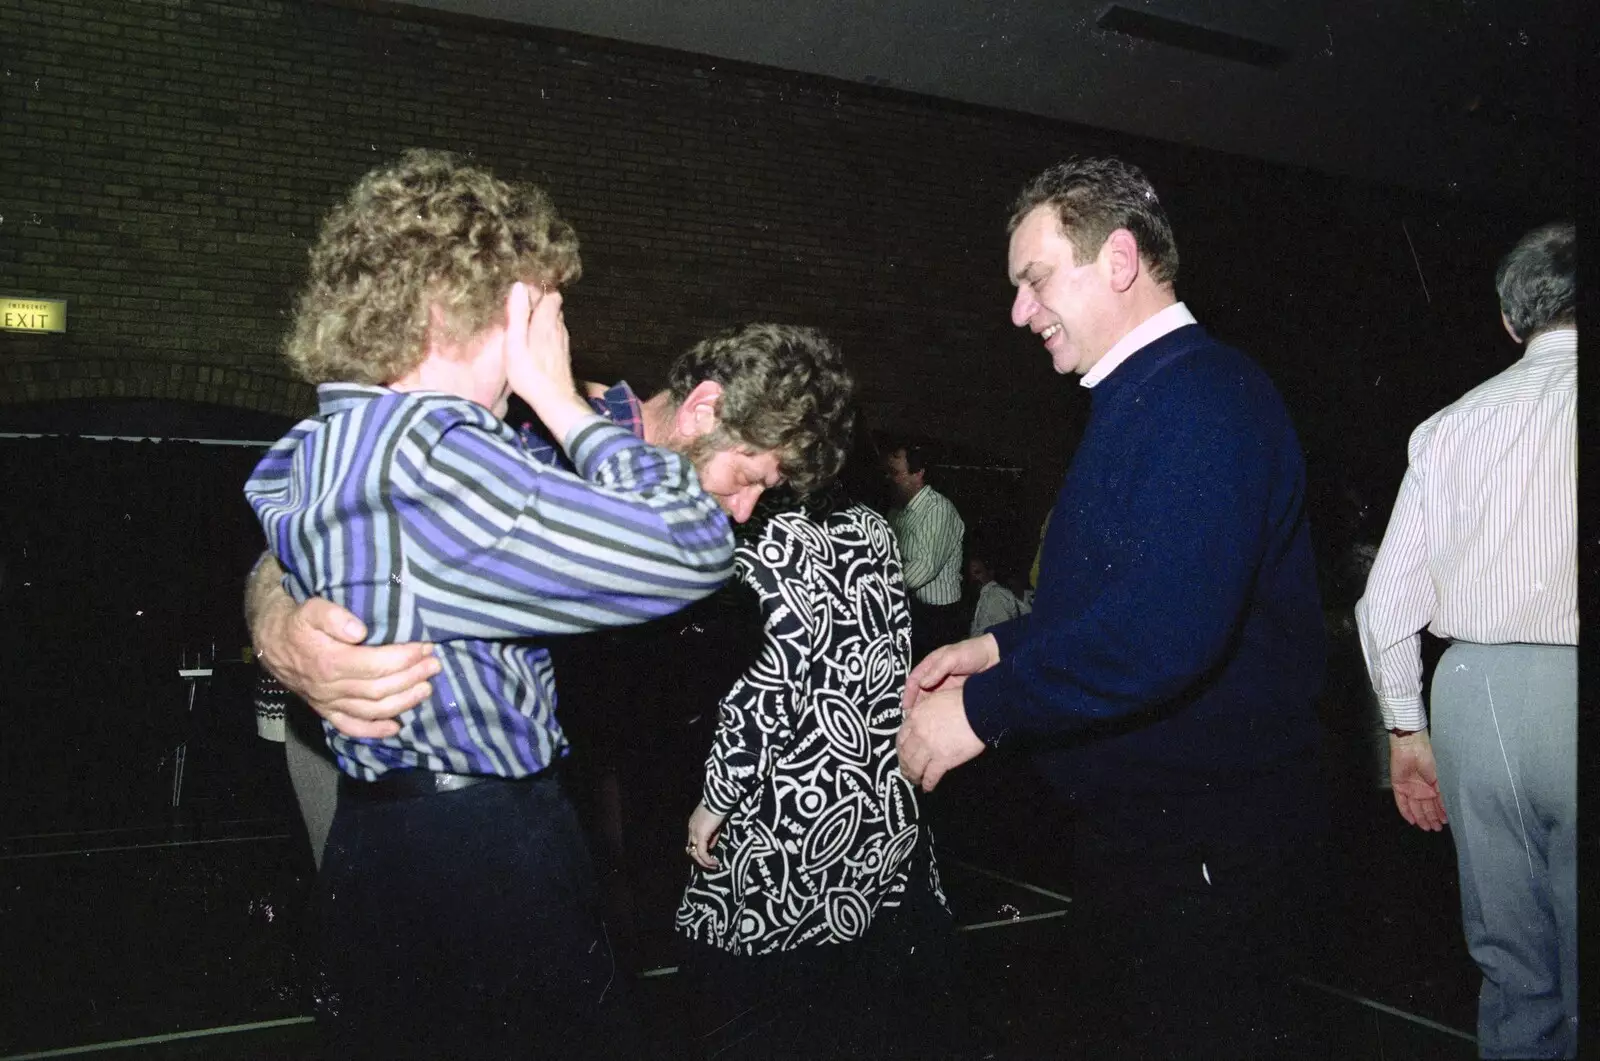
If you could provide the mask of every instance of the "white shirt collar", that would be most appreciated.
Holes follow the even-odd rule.
[[[1092,388],[1104,379],[1132,354],[1165,335],[1182,327],[1198,323],[1183,302],[1179,301],[1153,314],[1122,337],[1080,380],[1080,386]]]
[[[1577,344],[1577,331],[1575,327],[1563,327],[1548,330],[1537,335],[1528,341],[1521,360],[1532,360],[1547,357],[1575,357]]]

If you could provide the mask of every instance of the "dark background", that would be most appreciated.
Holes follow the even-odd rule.
[[[548,30],[375,3],[329,4],[272,0],[115,4],[66,0],[1,0],[0,292],[67,298],[69,333],[52,337],[0,332],[0,429],[270,439],[311,407],[310,390],[289,378],[276,353],[318,219],[361,172],[413,145],[454,148],[508,176],[544,183],[584,238],[585,275],[566,303],[580,375],[656,389],[672,356],[714,329],[759,318],[804,323],[829,331],[850,357],[872,429],[945,443],[940,480],[1014,567],[1022,566],[1081,426],[1086,393],[1054,375],[1034,339],[1009,325],[1003,222],[1025,177],[1071,154],[1117,152],[1146,168],[1163,197],[1183,251],[1178,293],[1211,330],[1258,358],[1284,391],[1298,420],[1318,496],[1354,482],[1381,515],[1399,481],[1407,432],[1426,415],[1515,357],[1497,327],[1492,264],[1522,230],[1571,209],[1532,192],[1401,188],[886,89]],[[1523,162],[1563,188],[1574,161],[1559,151]]]
[[[1491,281],[1495,261],[1527,227],[1570,212],[1573,204],[1467,181],[1468,191],[1380,183],[876,87],[549,30],[441,16],[381,3],[0,1],[0,293],[68,298],[67,335],[0,334],[0,433],[271,441],[312,406],[308,389],[288,378],[276,352],[319,218],[361,172],[411,146],[451,147],[507,176],[543,183],[583,237],[585,274],[566,302],[579,375],[654,389],[674,353],[721,326],[763,318],[819,326],[840,341],[858,377],[866,421],[875,432],[934,443],[933,479],[1005,566],[1022,573],[1087,411],[1086,394],[1008,321],[1004,225],[1010,199],[1025,178],[1070,154],[1115,153],[1144,166],[1164,199],[1183,257],[1178,293],[1213,332],[1256,357],[1284,391],[1305,442],[1319,552],[1329,570],[1353,536],[1381,534],[1416,423],[1517,356],[1500,329]],[[306,861],[287,838],[283,855],[138,872],[48,853],[54,844],[124,844],[131,829],[226,849],[224,822],[263,821],[273,836],[294,827],[273,747],[252,737],[240,602],[244,574],[261,542],[240,493],[258,448],[193,443],[0,437],[0,777],[0,951],[42,955],[11,969],[0,1046],[56,1046],[153,1030],[193,1025],[188,1008],[259,955],[262,895],[303,893]],[[1352,983],[1469,1023],[1471,968],[1459,948],[1448,842],[1394,830],[1349,834],[1372,860],[1357,873],[1360,894],[1350,932],[1425,943],[1425,968],[1399,987],[1371,968],[1339,967]],[[1037,881],[1070,870],[1027,830],[1048,814],[1026,776],[1002,760],[947,787],[993,813],[990,831],[972,820],[948,822],[952,850],[972,858],[1006,852],[1010,871]],[[1352,806],[1392,826],[1388,796],[1362,788],[1364,709],[1353,697],[1325,704]],[[123,975],[187,938],[160,919],[168,907],[187,922],[225,909],[224,945],[207,936],[181,976]],[[305,1012],[289,959],[276,949],[249,973],[273,1014]],[[176,667],[200,652],[219,664],[195,711]],[[90,1012],[108,996],[66,987],[99,965],[120,990],[114,1018]],[[196,748],[183,808],[170,806],[175,748]],[[688,812],[664,800],[635,819],[645,836]],[[1363,526],[1337,518],[1347,487],[1369,504]],[[657,720],[670,727],[694,711],[672,703]],[[654,749],[692,757],[692,735]],[[205,1020],[243,1019],[207,1002]],[[1529,161],[1571,172],[1570,158]]]

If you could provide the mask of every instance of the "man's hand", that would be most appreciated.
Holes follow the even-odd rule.
[[[897,738],[901,772],[914,784],[919,784],[923,791],[931,792],[947,771],[970,760],[985,751],[985,745],[972,730],[967,720],[961,689],[948,687],[940,691],[924,694],[916,705],[907,712]]]
[[[935,691],[959,689],[970,675],[982,672],[997,664],[1000,659],[997,640],[991,635],[985,634],[936,649],[923,659],[909,674],[907,686],[902,699],[902,707],[907,713],[920,701]]]
[[[701,802],[693,811],[688,821],[685,851],[691,859],[704,869],[715,870],[721,865],[710,853],[716,842],[719,831],[726,818],[726,814],[719,814],[711,811]]]
[[[352,613],[325,599],[313,598],[298,607],[280,585],[252,584],[249,614],[253,641],[267,669],[344,735],[355,737],[388,737],[400,732],[395,717],[422,702],[432,692],[428,680],[441,669],[430,643],[413,643],[379,646],[361,645],[367,629]],[[277,571],[276,564],[261,565]]]
[[[1399,812],[1408,823],[1426,831],[1439,831],[1449,822],[1439,791],[1435,761],[1428,733],[1423,731],[1403,737],[1390,736],[1390,773],[1392,790]]]

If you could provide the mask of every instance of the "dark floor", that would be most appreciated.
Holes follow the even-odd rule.
[[[313,872],[281,769],[281,749],[224,725],[191,741],[181,806],[171,808],[171,749],[128,750],[120,775],[53,785],[37,771],[0,812],[0,1061],[71,1055],[152,1058],[293,1059],[313,1056],[315,1033],[304,971],[306,902]],[[1474,1057],[1475,974],[1460,942],[1449,834],[1424,834],[1401,824],[1386,791],[1346,784],[1337,794],[1337,834],[1330,882],[1335,926],[1325,967],[1298,987],[1321,1015],[1304,1051],[1307,1058],[1453,1059]],[[1016,1059],[1107,1057],[1083,1038],[1094,1022],[1069,986],[1074,944],[1070,859],[1061,818],[1037,790],[1021,762],[997,757],[960,771],[935,795],[943,878],[966,944],[966,986],[976,1033],[991,1057]],[[613,901],[633,909],[638,930],[623,942],[641,977],[639,994],[659,1034],[669,1042],[678,1034],[679,984],[671,972],[670,915],[684,874],[676,844],[692,800],[672,790],[686,774],[628,791],[628,892]]]

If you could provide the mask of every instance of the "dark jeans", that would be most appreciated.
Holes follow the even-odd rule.
[[[596,914],[594,878],[581,830],[558,780],[545,778],[522,782],[489,782],[454,792],[375,803],[341,793],[320,877],[324,954],[318,997],[330,1058],[631,1058],[642,1055],[625,973],[614,962],[605,928]]]
[[[1104,1041],[1096,1045],[1096,1056],[1150,1059],[1264,1059],[1315,1056],[1307,1038],[1316,1034],[1290,979],[1308,961],[1313,927],[1325,909],[1314,888],[1320,873],[1321,843],[1315,836],[1288,844],[1234,844],[1106,834],[1087,822],[1077,826],[1075,919],[1085,926],[1083,990],[1105,1016]]]

